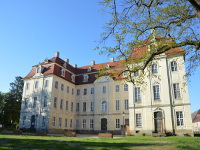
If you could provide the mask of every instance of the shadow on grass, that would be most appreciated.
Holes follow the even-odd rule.
[[[125,139],[127,138],[109,139],[89,138],[78,138],[80,137],[75,138],[65,137],[45,136],[38,136],[18,135],[7,135],[3,134],[5,135],[0,136],[0,150],[3,149],[10,149],[31,150],[35,149],[40,150],[52,150],[67,149],[71,150],[71,149],[75,150],[79,149],[84,150],[91,150],[96,149],[105,150],[112,149],[116,150],[120,149],[120,150],[141,149],[152,149],[159,146],[164,148],[167,144],[165,143],[148,143],[140,142],[134,143],[127,140]]]

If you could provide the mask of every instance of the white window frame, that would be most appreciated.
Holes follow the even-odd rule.
[[[61,76],[64,77],[65,77],[65,70],[63,69],[61,69]]]
[[[37,89],[39,85],[39,81],[36,81],[35,84],[35,89]]]
[[[120,101],[118,100],[116,100],[116,109],[117,111],[120,110]]]
[[[61,84],[61,91],[64,91],[64,84]]]
[[[94,110],[94,102],[91,102],[90,105],[90,109],[92,113]]]
[[[84,76],[83,74],[83,82],[88,82],[89,76],[85,74]]]
[[[152,74],[154,74],[158,73],[158,65],[156,64],[152,64]]]
[[[125,99],[124,102],[125,110],[128,110],[129,108],[128,104],[129,105],[128,103],[128,99]]]
[[[137,113],[139,114],[136,114],[136,127],[142,127],[142,117],[141,113]]]
[[[179,83],[175,83],[173,84],[174,98],[176,99],[180,99],[181,97],[181,95]]]
[[[83,95],[87,95],[87,88],[84,88],[84,90]]]
[[[119,85],[116,85],[115,88],[115,92],[119,92],[120,88]]]
[[[53,117],[52,120],[52,126],[56,126],[56,117]]]
[[[92,119],[90,119],[90,129],[93,129],[94,127],[94,120]]]
[[[82,125],[84,126],[82,126],[84,130],[86,127],[86,119],[83,119],[83,124]]]
[[[141,102],[141,92],[140,87],[135,87],[135,102]]]
[[[173,72],[178,70],[177,66],[177,62],[176,61],[172,61],[171,64],[171,71]]]
[[[106,111],[107,109],[107,102],[106,101],[102,101],[101,105],[102,107],[101,106],[102,110],[102,111]]]
[[[54,97],[54,108],[57,108],[57,97]]]
[[[94,94],[94,88],[91,88],[91,94]]]
[[[128,84],[124,84],[124,91],[128,91]]]
[[[158,85],[154,85],[153,88],[153,92],[154,100],[160,100],[160,86]]]
[[[120,119],[116,119],[116,129],[119,129],[120,127]]]
[[[102,89],[102,93],[104,93],[105,95],[106,91],[106,86],[103,86]]]
[[[176,114],[177,126],[184,126],[184,121],[183,112],[181,111],[177,111]]]

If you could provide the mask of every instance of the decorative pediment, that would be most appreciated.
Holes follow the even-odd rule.
[[[158,107],[153,111],[162,111],[162,109]]]
[[[110,77],[108,76],[103,76],[99,78],[95,81],[95,83],[99,83],[112,81],[114,80]]]

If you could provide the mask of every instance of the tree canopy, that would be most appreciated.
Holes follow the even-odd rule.
[[[186,57],[188,62],[187,69],[187,73],[189,74],[199,65],[200,61],[199,53],[200,47],[200,1],[198,0],[131,0],[100,0],[100,4],[105,7],[103,10],[106,15],[109,14],[111,19],[106,23],[104,27],[105,31],[101,36],[101,44],[105,42],[110,39],[114,39],[117,45],[113,46],[102,46],[100,53],[106,53],[110,56],[113,55],[120,59],[128,59],[134,48],[143,45],[150,45],[156,40],[155,37],[157,36],[162,37],[166,37],[167,39],[171,39],[172,43],[164,40],[158,45],[154,46],[154,47],[150,54],[146,55],[145,58],[140,61],[142,65],[134,71],[140,70],[144,70],[149,63],[158,55],[174,48],[180,47],[184,49],[186,53]]]

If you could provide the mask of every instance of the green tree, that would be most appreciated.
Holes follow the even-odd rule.
[[[16,77],[14,82],[10,83],[11,88],[10,91],[10,92],[3,94],[3,100],[4,104],[2,108],[1,115],[2,122],[5,127],[10,127],[17,126],[19,122],[20,110],[22,97],[23,87],[24,82],[23,81],[22,77],[18,77],[20,76]]]
[[[190,74],[199,65],[200,59],[199,55],[200,45],[200,33],[199,29],[200,25],[200,0],[100,0],[100,4],[104,6],[104,13],[110,15],[110,19],[103,28],[106,30],[101,36],[102,37],[100,43],[103,43],[113,38],[116,42],[116,46],[110,46],[102,47],[100,53],[107,53],[109,56],[112,55],[116,56],[119,59],[125,59],[127,63],[131,64],[130,63],[129,57],[135,47],[146,45],[150,45],[156,41],[159,40],[159,44],[155,44],[150,53],[146,55],[141,59],[136,62],[141,65],[138,66],[128,70],[135,72],[139,70],[144,70],[147,66],[155,57],[155,56],[172,49],[179,47],[183,48],[186,52],[186,56],[188,63],[187,69],[187,73]],[[161,41],[159,36],[166,37],[167,40],[163,40]],[[150,40],[143,40],[148,39]]]

